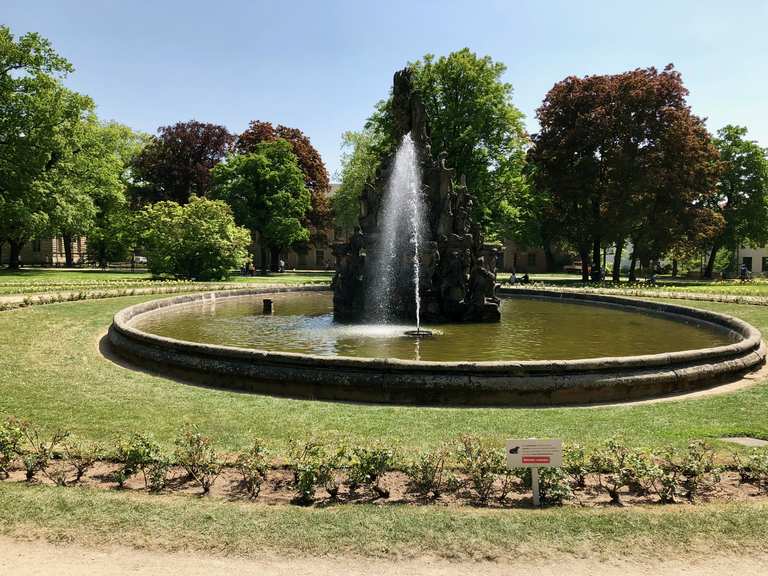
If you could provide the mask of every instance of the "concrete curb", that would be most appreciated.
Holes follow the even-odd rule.
[[[766,351],[759,331],[742,320],[726,315],[674,305],[613,296],[518,289],[503,292],[502,296],[568,300],[633,309],[639,312],[680,316],[715,325],[730,332],[733,344],[705,349],[639,356],[595,358],[566,361],[476,362],[421,362],[384,358],[339,357],[248,349],[189,342],[148,334],[131,326],[138,316],[176,305],[248,295],[327,290],[326,286],[300,286],[279,288],[250,288],[186,295],[142,303],[122,310],[115,315],[108,334],[109,340],[116,353],[133,362],[168,375],[185,377],[212,386],[285,396],[332,400],[410,404],[461,405],[504,405],[508,406],[600,403],[641,399],[705,388],[736,379],[765,363]]]

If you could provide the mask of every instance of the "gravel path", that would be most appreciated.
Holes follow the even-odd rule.
[[[22,541],[0,537],[0,573],[16,576],[116,576],[120,575],[153,576],[160,574],[192,576],[230,576],[234,574],[241,576],[334,576],[338,575],[385,576],[457,576],[471,574],[487,576],[589,576],[693,576],[725,576],[731,574],[742,576],[762,576],[768,573],[768,555],[753,556],[739,555],[728,557],[720,556],[690,560],[680,559],[641,561],[627,560],[609,561],[586,558],[549,559],[538,562],[505,563],[485,562],[452,562],[424,558],[401,561],[348,558],[283,558],[270,554],[256,559],[230,558],[187,553],[171,553],[115,548],[95,550],[72,545],[55,545],[40,541]]]

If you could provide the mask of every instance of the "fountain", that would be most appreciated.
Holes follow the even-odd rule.
[[[362,197],[359,225],[348,241],[334,246],[337,263],[333,284],[335,319],[342,321],[388,323],[403,319],[416,322],[416,329],[407,332],[413,336],[429,335],[421,326],[421,322],[498,322],[500,318],[499,300],[495,297],[496,283],[495,263],[501,246],[484,243],[481,228],[473,216],[473,201],[463,177],[457,179],[444,151],[433,159],[426,115],[419,96],[412,87],[410,69],[405,69],[395,73],[392,109],[396,139],[400,144],[395,154],[383,162],[375,182]]]

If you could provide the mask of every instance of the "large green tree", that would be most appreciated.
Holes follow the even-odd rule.
[[[270,122],[252,121],[249,126],[238,138],[236,144],[236,150],[243,155],[255,151],[255,147],[261,142],[272,142],[279,139],[289,142],[304,175],[305,183],[311,195],[311,209],[307,214],[307,223],[317,228],[322,228],[329,223],[330,211],[329,199],[330,191],[330,180],[324,163],[319,153],[314,147],[309,139],[301,130],[280,125],[274,126]]]
[[[262,250],[262,265],[265,272],[267,267],[266,249],[270,249],[272,269],[277,269],[280,251],[297,242],[309,240],[309,233],[304,224],[306,216],[311,208],[310,193],[306,186],[303,173],[289,142],[281,139],[269,142],[262,142],[255,145],[251,153],[233,155],[212,170],[213,184],[212,197],[225,201],[231,206],[237,222],[259,236]]]
[[[0,25],[0,242],[10,243],[10,267],[19,267],[19,250],[28,239],[47,232],[50,228],[50,215],[55,206],[51,172],[70,153],[71,135],[74,128],[94,107],[89,98],[64,88],[60,81],[73,67],[55,52],[47,40],[34,33],[29,33],[16,40],[7,27]]]
[[[768,242],[768,150],[761,147],[754,141],[748,140],[746,127],[728,125],[718,131],[715,143],[723,163],[723,169],[713,207],[721,213],[726,223],[722,231],[713,239],[706,269],[706,276],[711,278],[718,253],[724,248],[733,251],[740,245],[763,245]]]
[[[336,225],[340,228],[351,232],[357,226],[360,209],[359,201],[366,187],[372,183],[380,162],[380,156],[376,144],[376,135],[369,126],[360,132],[345,132],[342,137],[343,143],[340,175],[341,183],[334,195],[331,202]]]
[[[466,175],[468,188],[477,199],[474,205],[475,214],[490,238],[515,235],[522,215],[516,210],[526,193],[522,172],[528,138],[523,125],[523,114],[512,104],[512,86],[501,78],[507,67],[487,56],[481,58],[466,48],[437,59],[429,53],[421,60],[409,64],[414,84],[423,100],[431,128],[432,152],[436,157],[443,150],[459,174]],[[353,146],[366,146],[366,150],[358,154],[353,150],[349,160],[368,156],[372,150],[381,158],[393,150],[397,143],[393,141],[395,129],[391,111],[391,97],[379,104],[366,124],[366,138],[353,141]],[[358,200],[351,192],[361,192],[360,169],[342,171],[342,186],[348,194],[344,197],[347,206],[343,209],[339,201],[333,202],[337,213],[352,212]],[[344,177],[355,179],[355,183],[347,184]]]

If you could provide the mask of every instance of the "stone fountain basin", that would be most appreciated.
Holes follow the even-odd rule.
[[[215,299],[289,292],[328,290],[325,286],[306,287],[254,288],[178,296],[135,305],[117,312],[108,331],[108,341],[113,352],[139,367],[204,385],[274,395],[324,400],[426,405],[505,406],[547,406],[629,401],[682,393],[711,387],[738,379],[748,372],[757,369],[765,362],[766,349],[759,331],[748,323],[727,315],[670,304],[614,296],[515,289],[501,296],[568,300],[625,307],[639,312],[669,314],[715,325],[730,333],[735,342],[710,348],[647,355],[547,361],[439,362],[402,360],[389,358],[363,358],[268,351],[190,342],[151,334],[132,326],[141,315],[161,313],[169,307]]]

